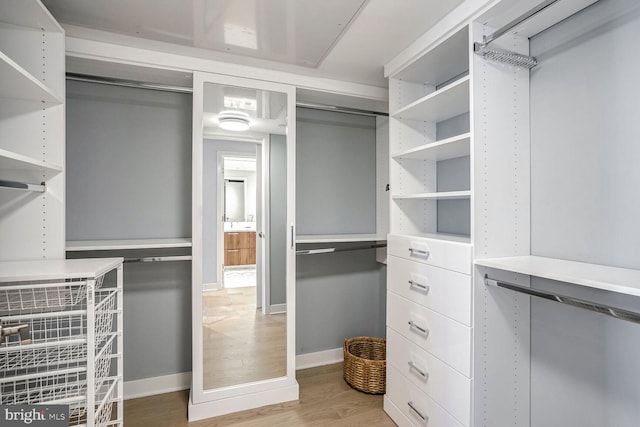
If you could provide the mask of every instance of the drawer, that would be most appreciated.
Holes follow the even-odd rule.
[[[471,328],[429,309],[412,302],[392,292],[387,292],[387,325],[416,344],[469,378],[471,377]]]
[[[386,395],[385,398],[385,411],[387,400],[395,407],[393,411],[387,410],[392,416],[392,412],[399,412],[402,417],[397,417],[393,419],[399,426],[403,427],[406,425],[436,427],[464,427],[464,426],[426,394],[421,391],[401,374],[393,365],[387,365]]]
[[[466,243],[461,243],[435,239],[396,235],[389,235],[387,242],[389,255],[393,255],[399,257],[459,272],[470,275],[472,270],[471,255],[471,245]]]
[[[466,325],[471,327],[471,291],[472,287],[471,276],[449,270],[444,269],[407,260],[396,256],[388,256],[388,272],[387,289],[392,291],[410,300],[454,319]]]
[[[420,390],[423,391],[455,417],[459,421],[468,426],[470,422],[471,406],[471,380],[411,342],[392,329],[387,328],[387,366],[391,365]]]

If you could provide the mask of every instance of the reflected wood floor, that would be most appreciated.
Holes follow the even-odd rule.
[[[256,307],[256,286],[203,292],[203,381],[205,390],[278,377],[286,376],[286,314],[263,315]]]
[[[327,366],[297,371],[297,377],[300,387],[300,400],[296,402],[289,402],[190,423],[187,422],[187,411],[188,391],[177,392],[125,401],[124,410],[124,419],[126,427],[211,427],[236,426],[240,427],[285,426],[345,426],[387,427],[396,426],[383,410],[383,395],[371,395],[359,392],[351,388],[342,378],[342,363]]]

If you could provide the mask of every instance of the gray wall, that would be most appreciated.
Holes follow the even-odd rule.
[[[286,138],[281,135],[270,135],[270,163],[269,167],[270,181],[270,201],[269,205],[270,217],[269,231],[270,235],[270,301],[271,305],[286,303],[286,248],[289,236],[286,223],[287,205],[287,153]]]
[[[218,176],[217,170],[218,152],[234,152],[256,154],[256,144],[247,142],[214,140],[210,139],[205,139],[203,145],[203,257],[203,282],[209,284],[217,282],[217,227],[218,221],[217,206]]]
[[[376,175],[375,118],[356,115],[297,108],[296,180],[297,186],[296,196],[297,234],[339,234],[376,233]]]
[[[634,0],[602,0],[585,11],[539,35],[532,40],[531,51],[541,62],[531,73],[531,216],[532,254],[636,269],[640,269],[640,199],[638,191],[640,180],[640,123],[638,119],[640,92],[637,76],[640,65],[637,43],[640,38],[640,4]],[[532,298],[531,426],[636,426],[640,417],[640,367],[640,326],[574,308]],[[640,311],[640,298],[622,296],[534,278],[532,285]]]
[[[67,240],[158,238],[186,237],[191,235],[191,95],[67,81],[67,110],[66,183],[67,189],[66,216]]]
[[[189,95],[67,81],[66,202],[68,240],[190,237],[191,231],[191,99]],[[189,262],[158,262],[124,265],[124,377],[126,381],[191,371],[191,278]],[[141,250],[82,253],[70,253],[69,257],[130,256],[168,255],[167,251],[151,251]]]
[[[375,203],[376,163],[375,118],[298,108],[298,133],[296,143],[296,185],[298,234],[376,233]],[[375,250],[358,250],[328,254],[298,256],[296,270],[296,354],[305,354],[342,347],[344,339],[359,335],[385,337],[386,268],[375,260]],[[308,244],[296,246],[298,249],[333,246],[335,244]],[[340,247],[351,247],[355,244],[339,244]]]

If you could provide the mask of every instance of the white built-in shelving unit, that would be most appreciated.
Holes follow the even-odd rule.
[[[1,2],[0,7],[0,101],[2,105],[0,119],[0,231],[4,241],[0,246],[0,260],[56,259],[64,257],[64,204],[65,200],[64,167],[65,160],[64,139],[64,69],[64,30],[38,0]]]
[[[462,223],[457,229],[441,230],[438,225],[438,203],[443,201],[470,200],[472,195],[469,179],[464,179],[457,183],[459,187],[442,190],[438,184],[438,170],[449,167],[441,161],[469,157],[472,138],[469,121],[464,115],[470,112],[469,32],[466,26],[453,33],[444,41],[402,69],[390,76],[390,186],[391,190],[390,233],[412,234],[437,233],[470,235],[469,202],[450,205],[449,209],[458,210]],[[458,121],[453,129],[444,122],[457,117]]]
[[[0,348],[0,405],[69,405],[67,421],[69,426],[123,426],[123,337],[122,333],[123,317],[123,288],[122,257],[84,260],[0,261],[0,315],[2,319],[2,344]],[[107,273],[116,275],[105,280]]]
[[[65,261],[65,32],[39,0],[0,1],[0,237],[0,322],[3,334],[0,349],[0,405],[45,404],[69,405],[69,425],[103,426],[123,424],[122,258]]]
[[[398,425],[470,425],[472,388],[471,351],[472,258],[471,201],[473,196],[470,175],[473,136],[470,124],[470,92],[472,77],[469,73],[470,42],[468,26],[461,26],[402,69],[390,74],[390,184],[391,190],[387,285],[387,392],[384,402],[384,409]],[[457,217],[454,226],[442,227],[443,215]],[[455,174],[445,184],[437,182],[442,173]],[[450,161],[463,163],[466,169],[460,176],[459,165],[452,170]]]
[[[622,319],[637,319],[637,315],[600,303],[548,290],[529,291],[534,277],[566,283],[573,292],[591,288],[591,294],[614,293],[640,297],[640,274],[637,270],[531,255],[531,220],[530,71],[526,68],[495,62],[474,53],[474,44],[503,26],[507,27],[540,2],[522,2],[518,5],[504,0],[474,15],[459,9],[443,20],[449,27],[442,26],[423,36],[424,46],[417,42],[384,69],[390,80],[390,172],[391,188],[387,312],[387,393],[384,400],[385,410],[398,425],[532,426],[532,308],[531,295],[588,309]],[[489,47],[529,55],[529,37],[557,23],[590,4],[593,0],[561,0],[497,37]],[[450,172],[459,176],[458,188],[451,188],[451,181],[443,169],[468,157],[470,170],[462,170],[458,162]],[[440,188],[439,177],[448,179],[447,188]],[[457,218],[459,226],[451,229],[450,216]],[[449,229],[441,228],[446,219]]]

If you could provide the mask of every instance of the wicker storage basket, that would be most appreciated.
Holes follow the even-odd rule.
[[[344,357],[344,362],[343,369],[345,381],[352,387],[362,392],[374,394],[381,394],[385,393],[386,381],[386,339],[360,336],[345,340],[343,349]]]

